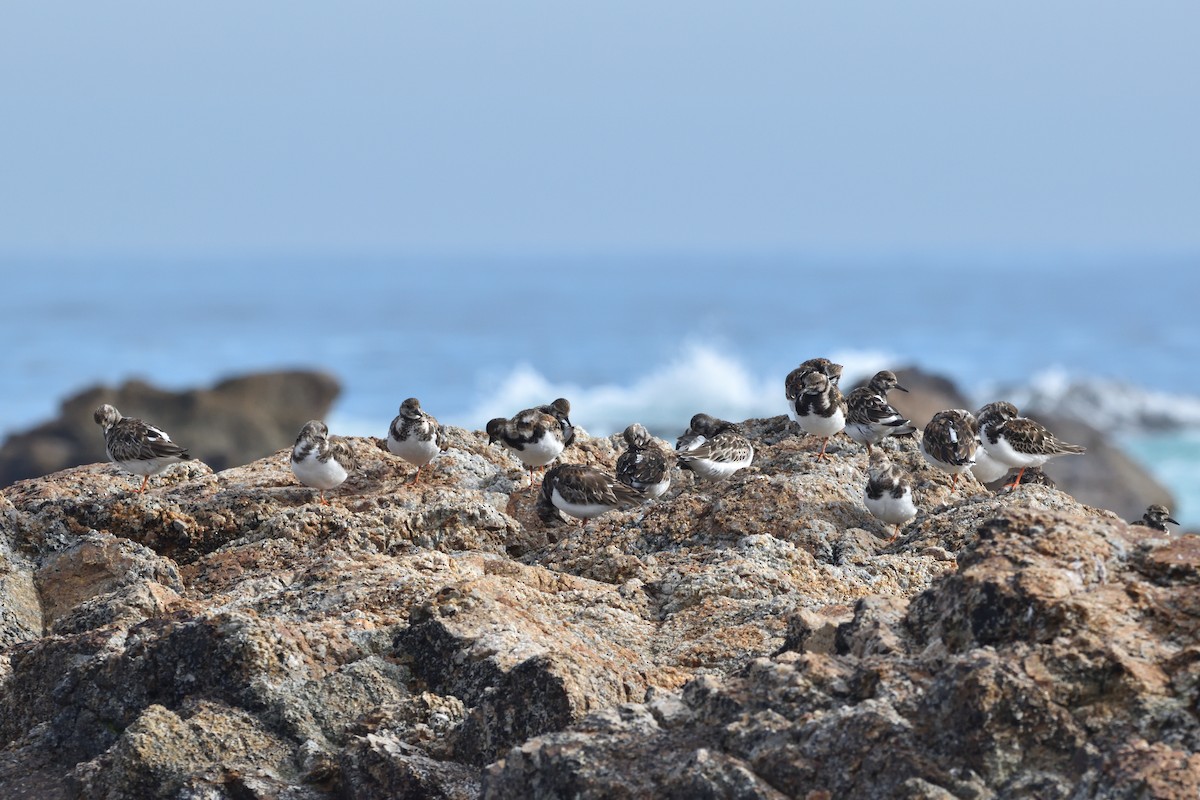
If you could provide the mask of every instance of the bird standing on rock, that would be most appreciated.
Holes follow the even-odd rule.
[[[813,370],[805,374],[802,380],[802,389],[792,404],[792,417],[806,433],[823,438],[822,448],[817,457],[818,461],[824,460],[829,439],[845,428],[846,420],[846,402],[834,380],[823,372]]]
[[[123,417],[113,405],[103,404],[94,411],[94,421],[103,428],[106,451],[109,459],[133,474],[143,476],[144,480],[137,493],[144,493],[150,476],[159,474],[173,464],[192,458],[186,449],[174,443],[165,432],[136,418]]]
[[[893,536],[888,541],[894,541],[898,536],[901,527],[916,516],[917,509],[913,499],[912,487],[907,477],[899,467],[892,464],[883,450],[874,450],[869,457],[868,481],[864,491],[864,505],[873,516],[886,523],[894,526]]]
[[[1062,442],[1043,426],[1034,420],[1018,416],[1017,408],[1010,403],[999,402],[984,406],[989,415],[979,431],[981,444],[991,458],[1010,468],[1019,469],[1018,474],[1008,488],[1014,489],[1021,484],[1025,469],[1032,467],[1040,467],[1053,458],[1064,455],[1085,453],[1085,447]]]
[[[887,399],[887,392],[894,388],[904,392],[909,391],[900,385],[894,373],[884,369],[874,375],[868,385],[853,390],[847,398],[847,419],[844,431],[851,439],[866,446],[869,455],[874,444],[878,444],[889,436],[899,436],[914,433],[917,429],[891,406]]]
[[[678,441],[676,457],[681,466],[695,472],[699,477],[712,482],[723,480],[751,463],[754,455],[754,448],[733,423],[704,414],[697,414],[692,417],[688,428]]]
[[[300,482],[319,491],[321,505],[330,505],[324,493],[341,485],[359,465],[350,443],[341,437],[330,435],[326,424],[318,420],[311,420],[303,426],[292,449],[290,461],[293,473]]]
[[[939,469],[952,475],[951,491],[955,489],[959,474],[968,472],[975,461],[975,455],[979,444],[975,420],[970,412],[960,409],[938,411],[924,429],[920,445],[920,451],[927,462]]]
[[[555,508],[570,516],[583,520],[590,519],[619,508],[636,505],[646,499],[644,494],[618,481],[611,475],[593,467],[577,464],[560,464],[548,470],[543,480],[537,504],[537,514],[545,521],[552,515],[551,508]]]
[[[417,467],[410,483],[414,484],[418,482],[422,468],[438,455],[444,444],[444,438],[438,421],[431,415],[423,411],[417,398],[407,398],[400,406],[399,413],[390,424],[387,441],[387,446],[389,451]]]
[[[628,448],[618,458],[616,464],[616,478],[622,483],[644,494],[651,499],[657,499],[668,490],[671,482],[671,465],[667,455],[650,434],[645,427],[638,423],[633,423],[626,428],[623,435]]]
[[[544,411],[540,407],[523,410],[510,419],[496,418],[489,421],[486,428],[490,444],[498,442],[510,451],[529,469],[530,479],[529,489],[533,487],[533,473],[535,468],[546,466],[557,458],[565,448],[567,435],[564,430],[567,425],[558,416]],[[570,434],[573,439],[573,427]]]

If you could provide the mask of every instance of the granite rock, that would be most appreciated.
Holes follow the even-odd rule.
[[[867,462],[861,448],[842,437],[816,462],[818,443],[778,417],[744,423],[758,451],[753,465],[723,483],[698,486],[681,471],[663,499],[587,522],[541,522],[521,464],[478,432],[447,428],[449,447],[418,486],[380,439],[351,438],[362,467],[321,506],[291,475],[285,450],[222,472],[189,462],[157,478],[143,496],[114,465],[93,464],[12,485],[0,494],[0,793],[4,797],[374,798],[865,797],[1187,797],[1200,781],[1200,645],[1200,539],[1159,535],[1040,484],[999,496],[969,481],[951,491],[949,477],[925,465],[912,438],[887,443],[893,461],[911,472],[920,512],[895,541],[861,504]],[[621,443],[579,430],[563,460],[612,468]]]

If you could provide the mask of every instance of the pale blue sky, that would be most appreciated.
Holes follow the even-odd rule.
[[[952,252],[962,250],[1125,252],[1200,251],[1200,5],[1193,0],[966,3],[717,2],[251,2],[39,2],[0,8],[0,253],[97,254],[696,251]]]

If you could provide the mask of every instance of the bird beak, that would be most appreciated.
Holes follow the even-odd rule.
[[[1180,523],[1172,518],[1168,517],[1165,522],[1169,522],[1176,525],[1180,525]]]
[[[909,392],[909,390],[902,386],[898,384],[894,386],[894,388],[907,393]]]

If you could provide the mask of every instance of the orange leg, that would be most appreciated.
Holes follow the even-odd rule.
[[[320,490],[320,503],[326,506],[330,506],[329,501],[325,497],[324,490]]]
[[[148,483],[149,475],[146,475],[141,486],[138,491],[139,494],[143,493],[146,489]]]
[[[952,484],[951,488],[954,492],[956,489],[957,478],[959,477],[959,473],[952,473]]]
[[[829,439],[828,437],[823,439],[823,444],[821,450],[816,459],[818,461],[824,460]]]
[[[1005,487],[1011,491],[1016,489],[1021,483],[1025,469],[1025,467],[1021,467],[1019,471],[1017,476],[1013,482]]]

